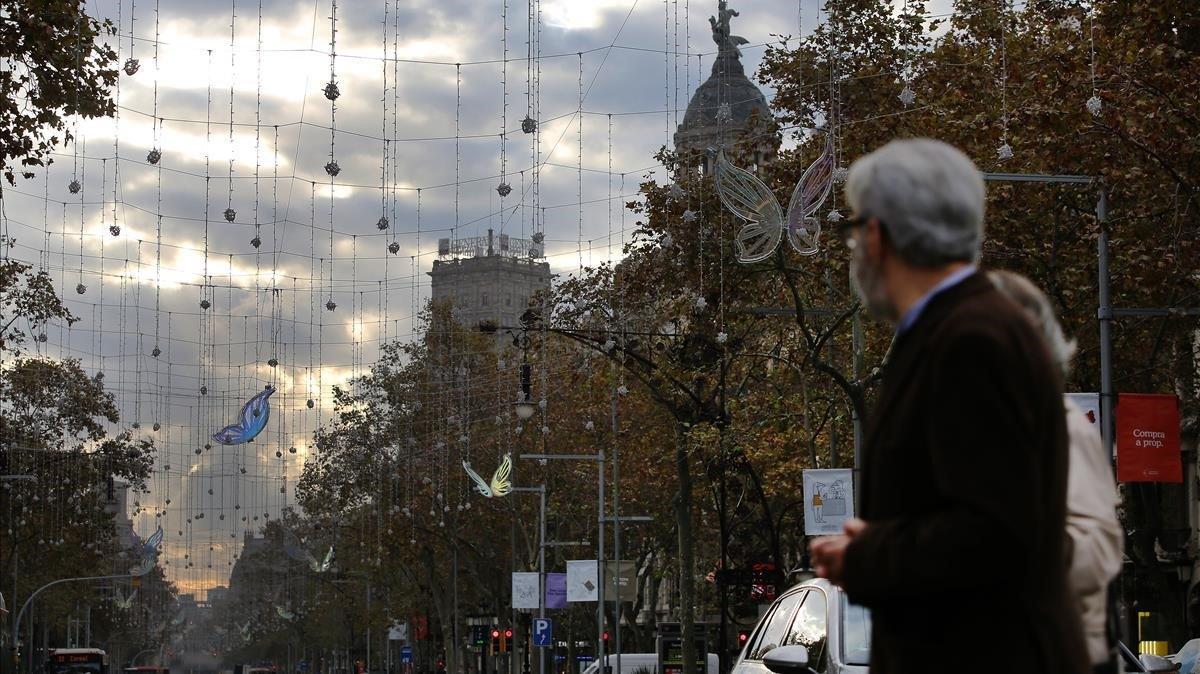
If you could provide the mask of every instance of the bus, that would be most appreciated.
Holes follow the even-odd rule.
[[[46,674],[109,674],[109,661],[107,653],[103,650],[92,648],[58,648],[50,651],[46,664]]]

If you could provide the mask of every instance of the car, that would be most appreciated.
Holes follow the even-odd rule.
[[[658,668],[658,653],[623,653],[620,657],[620,674],[635,674],[640,671],[656,672]],[[716,674],[719,669],[717,654],[709,653],[707,657],[707,666],[709,674]],[[614,674],[618,659],[615,654],[605,655],[606,674]],[[594,660],[583,670],[582,674],[597,674],[600,665]]]
[[[1146,653],[1135,655],[1123,642],[1117,642],[1119,655],[1125,666],[1124,671],[1130,673],[1162,673],[1179,672],[1181,668],[1181,663],[1173,662],[1165,657]]]
[[[851,603],[841,589],[825,580],[813,578],[794,585],[777,598],[759,620],[733,666],[731,674],[862,674],[868,673],[871,625],[869,612],[863,607]]]

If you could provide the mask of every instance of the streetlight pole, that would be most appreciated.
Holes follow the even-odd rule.
[[[546,506],[545,485],[539,485],[535,487],[513,487],[512,492],[529,493],[539,493],[539,550],[538,573],[539,578],[538,605],[538,619],[545,618],[545,558],[546,536]],[[539,653],[539,674],[545,674],[545,663],[544,654]],[[525,650],[525,674],[529,674],[529,666],[528,662],[530,647],[527,643]],[[528,642],[528,630],[526,630]]]

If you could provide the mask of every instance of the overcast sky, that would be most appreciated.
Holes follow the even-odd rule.
[[[8,231],[17,238],[16,257],[47,266],[79,321],[71,330],[50,328],[44,351],[81,358],[89,371],[103,371],[125,421],[157,439],[162,455],[150,495],[130,495],[145,509],[134,518],[144,537],[160,522],[166,531],[167,571],[185,590],[200,589],[225,582],[243,533],[290,502],[312,432],[329,414],[330,388],[373,362],[379,340],[410,339],[413,315],[429,295],[428,272],[440,237],[483,236],[488,229],[526,238],[533,231],[532,136],[520,132],[520,122],[531,105],[540,106],[541,204],[545,208],[547,258],[556,274],[617,255],[634,217],[622,218],[620,203],[654,167],[653,153],[668,141],[692,92],[709,71],[715,52],[707,20],[717,2],[677,2],[676,0],[542,0],[539,98],[527,97],[527,4],[508,0],[507,63],[502,43],[502,0],[342,0],[337,7],[336,78],[340,95],[331,152],[342,170],[332,186],[322,166],[331,158],[330,104],[321,90],[330,81],[331,2],[89,2],[94,15],[120,20],[120,60],[137,57],[141,68],[132,76],[120,76],[119,118],[80,123],[78,146],[64,146],[48,173],[4,191]],[[755,73],[764,45],[819,21],[816,3],[805,0],[734,0],[733,31],[750,42],[743,50],[747,74]],[[243,401],[270,383],[278,387],[268,430],[251,446],[204,449],[205,437],[234,420]],[[504,177],[514,192],[501,203],[501,118],[505,115]],[[163,158],[153,167],[145,160],[155,146]],[[582,81],[582,141],[577,113]],[[385,233],[375,227],[384,215],[391,222]],[[232,224],[222,216],[227,206],[237,212]],[[74,178],[83,186],[77,195],[67,189]]]

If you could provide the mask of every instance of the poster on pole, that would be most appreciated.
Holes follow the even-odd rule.
[[[598,601],[599,586],[598,581],[598,565],[597,560],[570,560],[566,562],[567,590],[567,602],[591,602]]]
[[[1116,410],[1117,480],[1124,482],[1183,482],[1182,475],[1179,402],[1175,395],[1163,394],[1135,394],[1119,393]]]
[[[612,602],[618,600],[618,595],[621,602],[634,602],[637,597],[636,589],[637,585],[636,566],[634,562],[629,560],[615,561],[605,560],[606,571],[605,576],[605,602]]]
[[[804,534],[810,536],[836,534],[842,533],[843,524],[854,515],[853,481],[851,469],[812,469],[803,471],[803,498],[805,510],[804,525]]]
[[[535,572],[512,572],[512,609],[539,609],[539,574]]]
[[[545,608],[550,609],[562,609],[567,608],[567,577],[565,573],[546,573],[545,600]]]
[[[1100,393],[1066,393],[1065,397],[1079,408],[1092,424],[1096,425],[1098,429],[1101,419]]]
[[[397,622],[390,626],[388,633],[388,641],[408,641],[408,623],[404,622]]]

